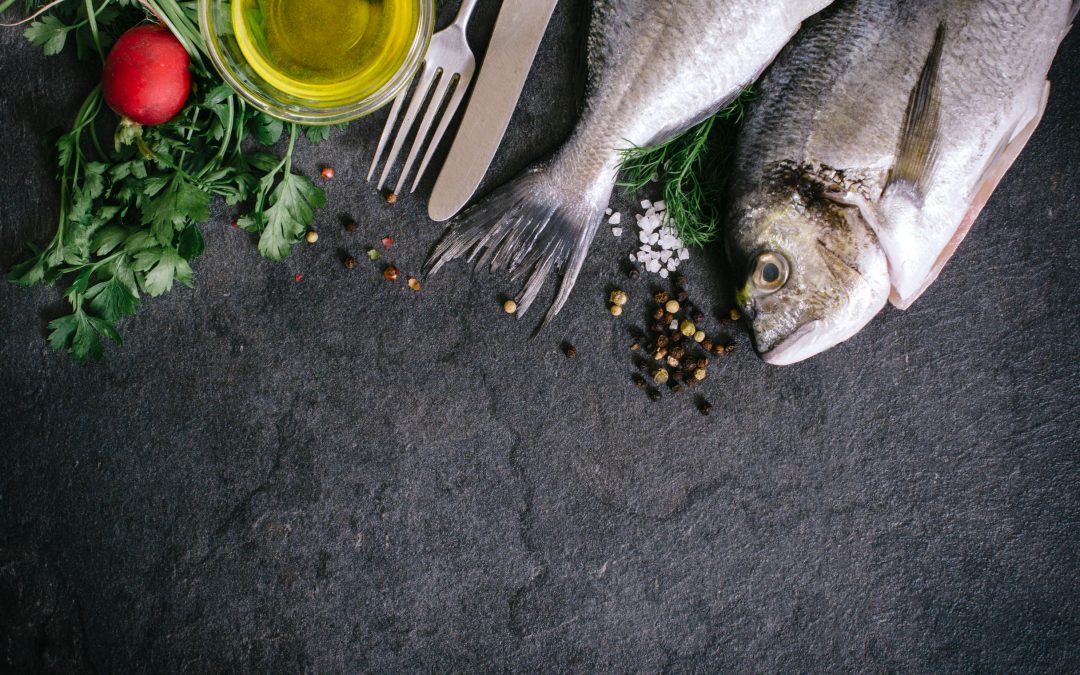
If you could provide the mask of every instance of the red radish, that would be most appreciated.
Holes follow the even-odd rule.
[[[102,78],[104,99],[110,108],[125,119],[124,124],[155,125],[170,121],[182,108],[191,90],[190,59],[184,47],[167,28],[159,25],[144,25],[130,29],[119,38],[111,50],[105,62]]]

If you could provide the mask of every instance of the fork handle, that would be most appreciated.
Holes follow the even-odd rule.
[[[465,27],[468,23],[475,8],[479,0],[462,0],[457,16],[454,23]]]

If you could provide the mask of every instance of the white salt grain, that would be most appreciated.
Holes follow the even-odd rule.
[[[611,216],[607,222],[612,225],[617,225],[621,224],[622,219],[622,215],[620,211],[620,213],[609,214]]]
[[[612,234],[616,237],[621,237],[623,233],[623,229],[619,227],[616,227],[612,228]]]

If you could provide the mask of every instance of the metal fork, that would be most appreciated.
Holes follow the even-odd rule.
[[[463,0],[453,24],[433,36],[410,101],[379,179],[377,188],[381,190],[425,102],[430,100],[414,139],[413,144],[394,191],[400,193],[422,147],[437,113],[446,104],[440,123],[429,143],[410,190],[414,192],[467,90],[475,73],[476,59],[468,44],[466,33],[467,26],[478,0]],[[367,178],[370,182],[399,118],[409,91],[407,87],[394,101],[375,153]],[[456,84],[447,103],[448,90]]]

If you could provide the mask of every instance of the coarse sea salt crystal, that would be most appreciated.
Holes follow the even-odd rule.
[[[678,251],[678,258],[681,260],[688,260],[690,255],[688,248],[680,248]]]
[[[668,250],[661,251],[660,258],[661,262],[666,262],[671,259],[672,252]]]
[[[607,208],[604,214],[609,216],[612,215],[613,211],[611,208]]]
[[[662,200],[654,203],[651,207],[657,212],[662,212],[666,211],[666,202]]]
[[[646,267],[647,271],[654,273],[660,271],[660,263],[654,260],[650,260],[650,261],[646,263]]]
[[[616,227],[612,228],[612,234],[616,237],[621,237],[623,233],[623,229],[619,227]]]
[[[647,210],[648,210],[652,207],[652,203],[648,200],[642,200],[640,204],[642,209]]]
[[[644,230],[639,233],[639,239],[642,243],[647,245],[651,242],[649,242],[650,233]]]
[[[678,266],[678,259],[671,259],[667,261],[666,268],[671,271],[675,271]]]
[[[669,276],[669,272],[666,268],[662,268],[659,272],[659,276],[662,278],[667,279]]]
[[[653,233],[648,235],[648,243],[651,245],[656,245],[659,240],[659,234]]]
[[[620,211],[620,213],[608,214],[612,217],[609,218],[608,223],[612,225],[617,225],[621,224],[622,219],[622,215]]]

